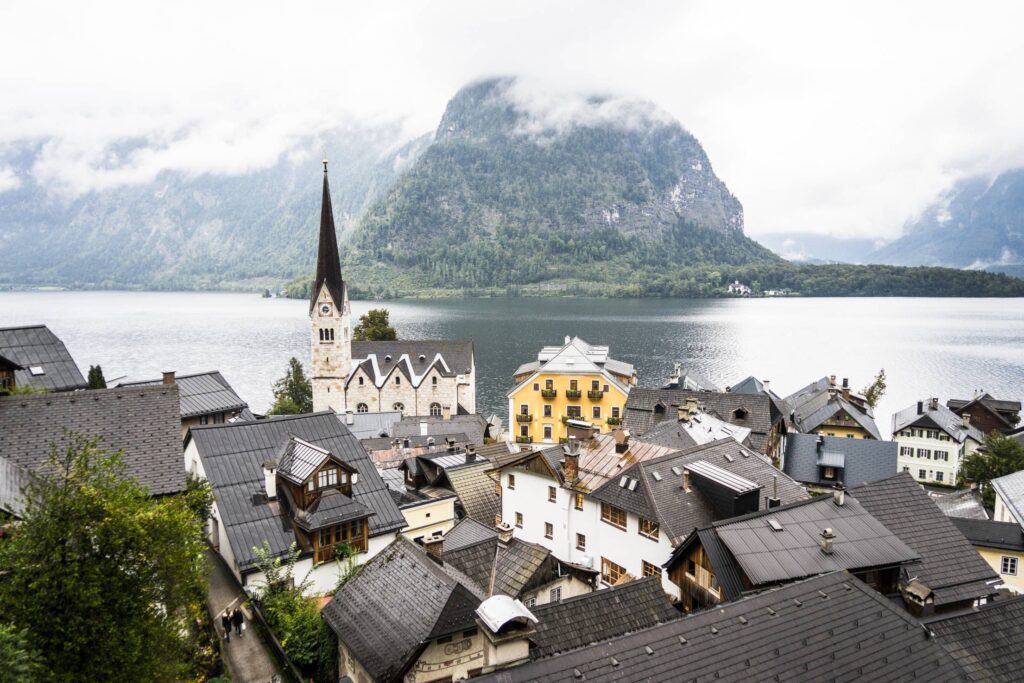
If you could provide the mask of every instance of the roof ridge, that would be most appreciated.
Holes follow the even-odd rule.
[[[623,592],[628,592],[629,589],[658,581],[657,577],[653,576],[648,576],[617,585],[613,585],[604,589],[596,590],[536,606],[535,613],[553,609],[563,605],[584,601],[598,597],[604,597]],[[1020,598],[1024,601],[1024,595]]]
[[[791,509],[832,498],[828,493],[801,500],[795,501],[776,507],[752,512],[742,515],[712,522],[712,524],[703,529],[725,526],[733,523],[755,519],[759,517],[777,513],[781,511],[787,511]]]
[[[197,430],[218,429],[232,427],[242,427],[261,426],[266,424],[283,422],[314,417],[332,416],[338,417],[337,413],[329,409],[324,411],[291,415],[271,416],[266,419],[253,420],[247,421],[227,422],[219,424],[197,425],[190,427],[191,430]]]

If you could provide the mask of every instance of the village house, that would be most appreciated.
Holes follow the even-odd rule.
[[[960,466],[964,458],[977,450],[984,442],[984,435],[970,423],[970,414],[958,416],[945,406],[941,405],[937,398],[931,398],[899,411],[893,415],[892,429],[893,439],[899,447],[898,464],[900,471],[909,473],[919,482],[956,485]]]
[[[783,438],[787,431],[785,410],[770,392],[741,393],[710,391],[690,391],[678,389],[657,389],[634,387],[627,400],[622,425],[628,429],[633,437],[644,440],[649,432],[667,420],[675,423],[679,421],[680,408],[686,408],[695,401],[702,411],[732,425],[750,430],[749,440],[751,448],[774,459],[780,458],[783,446]]]
[[[1017,401],[998,400],[986,392],[980,391],[971,399],[951,399],[946,402],[946,406],[958,416],[969,415],[971,424],[986,435],[994,431],[1006,433],[1015,429],[1020,423],[1021,402]]]
[[[456,497],[456,511],[457,519],[469,517],[486,526],[493,527],[500,516],[500,496],[490,472],[494,466],[486,457],[487,447],[477,448],[471,445],[462,450],[453,447],[410,457],[401,463],[397,469],[403,475],[403,483],[406,490],[414,490],[424,495],[433,496],[454,493]],[[490,449],[502,452],[508,451],[498,446]]]
[[[342,277],[337,239],[328,184],[327,164],[324,160],[323,190],[316,275],[311,291],[309,311],[311,333],[313,406],[315,411],[332,410],[340,415],[349,410],[359,413],[393,411],[408,415],[441,417],[446,411],[450,414],[472,414],[476,412],[474,350],[472,341],[429,340],[411,341],[353,341],[351,311],[347,286]]]
[[[882,436],[874,420],[873,410],[865,398],[852,392],[847,378],[843,378],[841,387],[837,387],[836,376],[832,375],[815,381],[784,398],[791,411],[790,419],[795,430],[802,433],[811,433],[838,437],[882,440]]]
[[[190,427],[211,424],[220,424],[242,420],[250,421],[255,419],[246,402],[241,399],[218,370],[207,372],[179,375],[173,372],[165,372],[160,379],[118,383],[122,387],[135,386],[178,385],[180,400],[181,436],[183,440]]]
[[[0,394],[15,386],[22,386],[54,392],[72,391],[86,388],[87,382],[63,342],[45,325],[0,328]]]
[[[537,354],[537,360],[521,365],[514,373],[514,387],[507,395],[509,403],[509,424],[517,443],[558,443],[568,437],[569,420],[584,428],[593,427],[602,432],[607,432],[620,424],[622,413],[631,389],[636,384],[636,374],[632,365],[610,358],[608,346],[592,345],[579,338],[566,336],[563,346],[546,346]]]
[[[355,562],[364,563],[386,547],[408,523],[363,448],[331,411],[248,422],[193,427],[185,439],[185,469],[211,481],[215,498],[209,528],[209,541],[244,587],[259,586],[263,581],[255,548],[267,545],[271,557],[283,557],[294,544],[300,552],[296,576],[310,575],[312,591],[322,592],[334,588],[340,575],[333,549],[342,542],[356,550]]]
[[[563,560],[600,570],[602,584],[609,586],[647,576],[659,576],[665,591],[679,598],[678,589],[660,569],[675,548],[693,529],[715,521],[766,508],[773,499],[786,503],[806,498],[806,491],[776,469],[766,457],[728,438],[681,452],[636,443],[616,431],[613,448],[592,449],[574,440],[564,446],[523,454],[519,459],[506,462],[500,469],[502,520],[513,526],[516,537],[547,547]]]
[[[995,503],[993,517],[994,521],[1007,522],[1015,522],[1024,529],[1024,470],[993,479],[991,485],[995,494]]]
[[[884,595],[897,594],[904,566],[920,561],[919,556],[869,513],[854,499],[846,496],[840,483],[832,495],[821,496],[722,521],[695,530],[678,546],[665,566],[680,595],[685,611],[699,611],[772,586],[842,569],[847,571]]]
[[[963,679],[973,681],[1014,681],[1020,679],[1021,654],[1024,649],[1024,596],[977,606],[969,610],[927,621],[925,627],[947,654],[963,671]]]
[[[27,470],[4,457],[0,456],[0,537],[2,537],[4,526],[11,521],[17,521],[23,518],[25,503],[23,492],[24,487],[29,483],[29,474]]]
[[[722,390],[692,367],[683,367],[680,363],[674,364],[667,384],[661,388],[668,389],[679,389],[689,391],[712,391],[717,392]]]
[[[723,680],[730,681],[857,679],[885,681],[906,680],[921,674],[934,681],[965,680],[957,657],[945,652],[937,639],[902,609],[845,571],[836,571],[752,595],[714,609],[591,643],[480,678],[487,682],[642,680],[647,681]]]
[[[1015,522],[1006,522],[960,518],[953,518],[953,523],[964,536],[976,549],[993,570],[999,574],[1005,587],[1017,594],[1024,594],[1024,530]]]
[[[182,465],[182,444],[180,436],[179,399],[177,387],[161,385],[153,387],[131,387],[95,390],[87,392],[61,392],[0,397],[0,457],[29,472],[45,466],[52,450],[61,453],[81,439],[97,438],[97,448],[111,453],[120,451],[125,475],[146,487],[152,496],[177,494],[186,490],[185,471]]]
[[[849,485],[888,478],[897,472],[897,443],[886,441],[844,438],[810,434],[795,433],[787,436],[782,468],[785,473],[798,482],[817,487],[831,488],[837,483]]]
[[[668,447],[677,450],[685,449],[723,439],[732,439],[747,447],[751,446],[751,430],[747,427],[741,427],[723,421],[711,413],[707,412],[695,397],[688,397],[685,405],[680,405],[677,410],[677,420],[666,419],[644,433],[643,442],[649,444]]]

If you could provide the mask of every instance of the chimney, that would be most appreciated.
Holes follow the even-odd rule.
[[[500,522],[496,527],[499,542],[507,544],[513,539],[513,530],[512,526],[505,522]]]
[[[841,391],[843,400],[849,401],[850,397],[850,390],[848,386],[843,386]],[[845,379],[844,382],[845,384]]]
[[[470,444],[465,447],[465,460],[466,464],[471,464],[475,462],[476,458],[475,445]]]
[[[442,408],[442,414],[443,420],[447,421],[451,419],[451,406],[446,404]]]
[[[171,385],[175,384],[176,380],[176,375],[175,371],[164,371],[162,374],[162,383],[165,385]]]
[[[428,437],[427,441],[427,445],[430,450],[433,451],[435,446],[435,441],[434,437]]]
[[[835,537],[832,528],[825,528],[821,533],[820,547],[822,552],[827,555],[831,555],[833,552],[833,544]]]
[[[836,375],[831,375],[829,379],[829,384],[830,388],[834,388],[836,385]]]
[[[840,507],[844,506],[845,502],[845,492],[843,484],[841,482],[837,482],[833,490],[833,501],[835,505]]]
[[[683,422],[688,422],[689,418],[689,412],[688,407],[684,404],[679,404],[677,411],[677,415],[678,421]]]
[[[268,461],[263,464],[263,469],[265,490],[268,500],[276,500],[276,470],[277,466],[275,462],[271,461]]]
[[[770,393],[770,380],[766,379],[761,381],[762,382],[764,393]]]
[[[619,428],[613,431],[613,439],[615,442],[615,449],[616,453],[621,454],[629,450],[629,440],[630,434],[628,430]]]
[[[564,449],[565,455],[563,463],[563,472],[566,480],[571,483],[575,483],[578,479],[578,466],[580,447],[579,441],[574,437],[570,436]]]
[[[934,411],[938,409],[938,398],[933,396],[930,400],[930,409]]]
[[[354,415],[352,409],[347,409],[346,412],[346,422],[345,420],[346,425],[354,425]]]
[[[691,491],[690,482],[690,474],[689,470],[684,467],[682,471],[682,487],[684,491],[688,493]]]
[[[917,414],[920,414],[919,415],[923,413],[923,402],[918,400],[917,405]]]
[[[424,548],[429,556],[439,564],[443,564],[443,538],[440,537],[436,538],[423,538],[423,544]]]
[[[677,363],[673,365],[672,373],[669,378],[669,385],[678,386],[680,380],[681,370],[681,365]]]
[[[824,435],[818,435],[816,439],[816,452],[820,454],[822,452],[824,444]]]
[[[481,673],[486,674],[514,667],[529,661],[531,640],[537,633],[535,626],[537,619],[521,602],[507,595],[493,595],[482,602],[475,612],[478,631],[483,637],[483,653]]]
[[[962,420],[962,425],[964,429],[968,429],[970,426],[971,414],[965,413],[961,416]]]
[[[849,382],[848,378],[843,378],[842,381],[842,388],[848,390],[849,388]]]
[[[564,344],[567,345],[571,342],[571,337],[567,335],[564,338]]]
[[[773,488],[772,497],[767,499],[767,505],[768,509],[778,508],[781,504],[781,500],[778,498],[777,491],[778,479],[778,475],[773,475]]]

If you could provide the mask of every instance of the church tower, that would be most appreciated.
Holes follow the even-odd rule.
[[[309,313],[311,321],[313,410],[318,412],[331,408],[338,413],[345,412],[345,380],[351,368],[351,313],[346,287],[341,274],[339,254],[328,182],[327,163],[324,159],[323,191],[316,276],[312,287]]]

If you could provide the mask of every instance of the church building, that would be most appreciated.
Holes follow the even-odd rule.
[[[331,409],[337,413],[399,411],[408,416],[445,416],[475,413],[475,363],[473,342],[464,340],[376,341],[353,342],[351,312],[346,283],[342,276],[327,174],[327,162],[324,161],[323,191],[316,276],[312,287],[309,313],[311,322],[313,411]]]

